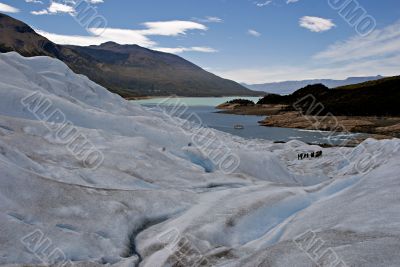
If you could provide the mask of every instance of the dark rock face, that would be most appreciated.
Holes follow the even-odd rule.
[[[23,26],[17,26],[15,27],[15,31],[21,33],[34,33],[34,30],[30,27],[26,25],[21,25]]]

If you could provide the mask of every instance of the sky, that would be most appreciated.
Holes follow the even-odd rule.
[[[59,44],[96,45],[109,41],[125,44],[137,44],[148,48],[177,54],[211,72],[226,78],[251,84],[258,83],[322,78],[341,79],[349,77],[382,75],[387,76],[400,75],[400,0],[187,0],[0,0],[0,11],[27,23],[39,33]]]

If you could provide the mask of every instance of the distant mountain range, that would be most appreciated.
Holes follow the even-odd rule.
[[[176,55],[151,50],[135,45],[120,45],[112,42],[103,44],[99,46],[92,46],[86,47],[59,45],[52,42],[37,33],[28,25],[11,17],[0,13],[0,53],[15,51],[26,57],[37,56],[48,56],[59,59],[68,65],[74,72],[88,76],[91,80],[124,97],[149,96],[165,96],[169,95],[190,96],[259,96],[263,93],[252,91],[233,81],[224,79],[206,71],[192,63]]]
[[[242,84],[246,87],[252,90],[263,91],[272,94],[288,95],[291,94],[297,90],[305,87],[309,85],[318,84],[322,84],[329,88],[334,88],[348,85],[357,84],[369,81],[378,80],[385,77],[379,75],[378,76],[362,77],[351,77],[344,80],[320,79],[311,80],[293,81],[288,81],[272,83],[258,84]]]

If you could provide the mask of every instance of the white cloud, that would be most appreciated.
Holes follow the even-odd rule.
[[[41,10],[37,11],[32,11],[31,14],[36,15],[56,14],[60,13],[63,14],[68,14],[72,15],[75,14],[75,10],[73,6],[68,5],[60,3],[55,2],[51,2],[50,6],[46,9]]]
[[[0,10],[1,12],[10,13],[18,13],[19,11],[19,9],[3,3],[0,3]]]
[[[31,14],[36,15],[48,15],[63,14],[76,15],[75,5],[78,3],[74,0],[66,0],[62,3],[58,2],[55,2],[51,0],[48,8],[37,11],[32,11]],[[104,0],[84,0],[87,2],[91,4],[95,4],[104,3]],[[33,3],[42,3],[43,5],[43,2],[39,0],[25,0],[26,2]]]
[[[43,4],[43,2],[39,0],[25,0],[26,3],[32,3],[39,4]]]
[[[260,2],[255,2],[255,5],[258,7],[262,7],[270,5],[273,1],[271,0],[266,0],[268,1]]]
[[[262,34],[257,31],[253,29],[249,29],[248,32],[248,34],[253,36],[256,37],[260,37],[261,35]]]
[[[185,52],[197,52],[210,53],[214,53],[219,51],[209,47],[184,47],[168,48],[158,47],[154,47],[151,49],[168,53],[172,53],[177,54]]]
[[[285,3],[289,4],[298,2],[300,0],[287,0],[287,2]]]
[[[51,2],[51,4],[48,9],[49,12],[52,13],[64,13],[73,14],[75,11],[75,9],[71,6],[60,3],[55,2]]]
[[[204,30],[202,31],[209,29],[204,25],[196,22],[188,21],[180,21],[176,20],[174,21],[170,21],[148,22],[142,24],[148,28],[140,31],[144,35],[154,35],[171,36],[184,35],[187,31],[192,30]]]
[[[135,30],[108,28],[106,29],[101,29],[102,35],[97,35],[100,29],[89,29],[89,31],[94,34],[92,36],[72,35],[66,35],[51,33],[39,30],[36,30],[39,34],[44,36],[50,40],[58,44],[68,44],[85,46],[94,45],[99,45],[103,43],[111,41],[116,42],[120,44],[136,44],[142,46],[151,47],[157,44],[152,41],[147,37]]]
[[[129,29],[107,28],[104,29],[100,28],[92,28],[87,30],[94,35],[92,36],[76,36],[55,34],[42,31],[38,32],[53,41],[60,44],[69,44],[88,45],[92,44],[96,45],[103,42],[112,41],[122,44],[136,44],[148,47],[156,44],[146,36],[174,36],[183,35],[192,30],[207,30],[207,27],[199,23],[188,21],[160,21],[158,22],[147,22],[142,24],[147,27],[144,29]]]
[[[194,18],[192,19],[201,23],[222,23],[223,21],[224,20],[219,17],[213,16],[207,16],[204,18]]]
[[[315,32],[322,32],[327,31],[331,29],[336,26],[330,19],[326,19],[318,17],[305,16],[300,19],[299,24],[300,26],[310,30],[310,31]]]
[[[149,22],[142,24],[148,28],[135,30],[131,29],[123,29],[109,28],[101,29],[93,28],[88,31],[93,35],[86,36],[78,35],[64,35],[46,32],[39,30],[35,30],[40,34],[52,41],[59,44],[71,44],[84,46],[97,45],[111,41],[121,44],[135,44],[149,48],[155,49],[161,51],[173,53],[194,52],[212,53],[218,51],[212,48],[200,46],[168,48],[158,47],[157,43],[151,40],[148,36],[174,36],[183,35],[192,30],[207,30],[207,27],[199,23],[188,21],[163,21],[159,22]]]
[[[31,14],[34,15],[45,15],[50,13],[45,9],[43,10],[35,11],[31,11]]]
[[[209,22],[218,23],[224,22],[223,21],[221,18],[213,16],[207,16],[205,20],[205,22]]]

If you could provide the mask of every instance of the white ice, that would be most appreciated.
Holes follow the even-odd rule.
[[[75,266],[98,266],[103,265],[157,267],[166,266],[195,266],[202,261],[212,266],[342,266],[400,266],[400,195],[400,141],[396,139],[381,141],[369,139],[357,148],[334,148],[324,149],[297,141],[281,144],[259,140],[248,140],[210,129],[202,133],[195,127],[185,128],[162,112],[150,111],[109,92],[85,77],[74,73],[60,61],[45,57],[24,58],[15,53],[0,54],[0,265],[42,265],[53,249],[58,248]],[[56,138],[56,134],[23,105],[20,101],[35,92],[43,94],[105,157],[99,168],[90,169],[68,149],[66,144]],[[220,140],[229,151],[240,159],[240,164],[234,173],[224,173],[205,151],[193,144],[193,137],[207,141]],[[300,237],[311,231],[323,244],[317,249],[304,250],[301,245],[307,242]],[[44,233],[40,240],[30,238],[31,244],[38,244],[47,238],[51,244],[47,250],[39,247],[31,251],[26,241],[30,233]],[[297,161],[297,153],[323,150],[323,158]],[[210,145],[210,151],[219,152],[217,143]],[[337,258],[323,252],[333,250]]]

